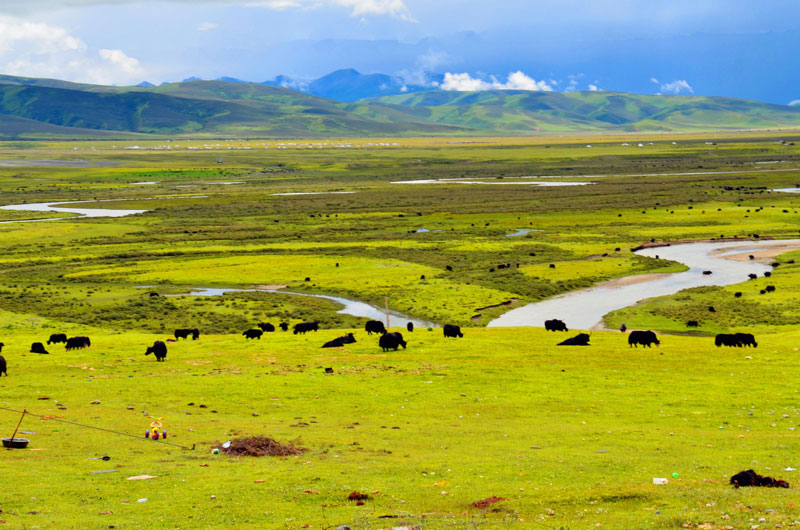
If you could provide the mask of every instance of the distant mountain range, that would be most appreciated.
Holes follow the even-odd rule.
[[[122,138],[148,135],[210,137],[311,137],[526,134],[568,132],[631,131],[679,131],[800,128],[800,108],[731,98],[642,95],[598,91],[569,93],[516,91],[453,92],[440,90],[403,91],[390,76],[368,75],[345,69],[313,82],[317,91],[327,91],[351,100],[358,93],[374,93],[374,88],[402,93],[347,102],[325,98],[283,87],[232,80],[222,81],[190,81],[153,86],[149,83],[131,87],[98,86],[55,80],[0,75],[0,139],[25,138]]]
[[[437,87],[444,79],[443,75],[435,73],[424,73],[424,84],[407,83],[402,77],[380,74],[363,74],[353,69],[341,69],[314,80],[296,79],[281,74],[274,79],[258,83],[269,86],[278,86],[317,96],[344,102],[353,102],[367,98],[404,94],[427,90]],[[223,76],[214,80],[235,83],[249,83],[251,82],[231,77]],[[156,85],[145,81],[136,86],[143,87],[151,87]],[[201,81],[199,77],[188,77],[182,82]]]

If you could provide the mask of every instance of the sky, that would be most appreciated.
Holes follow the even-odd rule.
[[[171,0],[152,2],[133,0],[0,0],[0,73],[102,84],[162,83],[194,76],[208,80],[227,76],[260,83],[282,74],[300,80],[310,80],[342,68],[400,76],[408,82],[445,90],[511,89],[571,91],[578,90],[611,90],[628,92],[741,97],[782,104],[800,100],[800,74],[793,59],[800,53],[800,3],[795,0],[483,0]],[[428,72],[443,74],[445,82],[434,84]]]

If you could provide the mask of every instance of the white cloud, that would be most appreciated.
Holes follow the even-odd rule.
[[[403,0],[230,0],[227,4],[240,5],[251,7],[258,7],[281,11],[289,9],[315,9],[326,6],[349,8],[351,17],[384,16],[388,16],[409,22],[417,22]],[[205,0],[212,3],[214,0]]]
[[[90,50],[84,42],[70,34],[65,28],[48,24],[32,22],[13,17],[0,15],[0,73],[20,76],[54,78],[73,81],[103,84],[123,84],[141,81],[144,72],[137,59],[128,56],[121,50],[102,49],[98,50]]]
[[[402,0],[329,0],[331,4],[353,9],[352,10],[351,16],[383,15],[387,15],[409,22],[416,22],[409,10]]]
[[[141,74],[142,70],[138,60],[128,56],[121,50],[101,49],[99,52],[99,56],[105,61],[129,74]]]
[[[600,91],[600,89],[597,85],[591,84],[588,85],[589,91],[593,92]]]
[[[380,16],[388,16],[409,22],[417,22],[412,15],[404,0],[164,0],[160,3],[186,4],[194,6],[205,4],[210,5],[255,7],[276,10],[301,9],[315,9],[327,6],[339,7],[349,9],[352,17]],[[141,3],[142,0],[0,0],[0,13],[26,14],[50,11],[56,9],[79,8],[93,6],[108,6]]]
[[[197,28],[197,31],[208,31],[216,29],[218,26],[218,24],[211,22],[204,22],[200,24],[199,24]]]
[[[443,81],[440,87],[442,90],[457,91],[509,90],[546,91],[553,91],[553,87],[544,81],[537,81],[520,71],[509,73],[506,83],[502,83],[493,76],[488,81],[478,78],[473,78],[469,73],[446,73]]]
[[[662,83],[657,79],[651,76],[650,81],[655,84],[659,85],[660,93],[673,94],[678,94],[682,92],[694,93],[694,91],[690,84],[685,80],[677,80],[667,83]]]

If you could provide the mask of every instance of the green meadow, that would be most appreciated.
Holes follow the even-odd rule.
[[[625,276],[683,271],[681,263],[636,255],[631,250],[643,244],[716,239],[791,239],[800,236],[797,195],[771,190],[800,186],[800,151],[791,135],[728,133],[711,135],[600,135],[588,137],[357,139],[0,142],[1,205],[86,201],[73,207],[147,210],[131,216],[85,218],[62,212],[0,211],[0,222],[0,339],[10,376],[0,379],[0,429],[13,433],[22,409],[38,415],[23,418],[29,448],[5,452],[0,467],[6,480],[0,516],[10,527],[107,528],[391,528],[716,528],[787,527],[800,518],[795,489],[732,489],[729,476],[748,468],[797,484],[797,384],[800,305],[800,250],[768,258],[773,276],[722,287],[702,287],[650,299],[606,315],[605,325],[659,331],[660,348],[630,348],[619,331],[593,331],[589,348],[555,346],[575,333],[549,333],[540,328],[486,328],[486,323],[512,308]],[[330,300],[264,291],[266,287],[355,299],[429,321],[462,325],[464,339],[445,339],[438,328],[403,331],[409,348],[385,352],[363,331],[366,319],[340,313]],[[268,436],[306,449],[297,457],[231,457],[211,452],[219,443],[246,436]],[[250,341],[241,335],[259,322],[294,323],[317,320],[321,331],[300,335],[278,331]],[[63,345],[45,345],[50,355],[28,353],[32,342],[45,342],[51,333],[90,336],[91,348],[66,352]],[[154,341],[171,338],[174,328],[200,328],[200,340],[170,342],[164,364],[143,353]],[[715,333],[754,332],[756,349],[715,348]],[[161,418],[176,447],[143,438],[152,418]],[[177,296],[202,287],[245,289],[218,296]],[[323,350],[322,343],[354,331],[357,343]],[[362,506],[346,499],[353,490],[371,496]],[[471,504],[494,496],[505,499],[478,509]],[[586,184],[577,186],[534,186],[529,181]]]

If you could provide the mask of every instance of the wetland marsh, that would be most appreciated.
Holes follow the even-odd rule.
[[[791,246],[765,249],[800,236],[797,195],[772,190],[800,185],[800,154],[788,133],[515,138],[463,143],[438,139],[375,139],[370,150],[249,149],[245,139],[221,155],[200,150],[202,140],[183,140],[169,151],[132,149],[124,142],[0,142],[0,185],[4,205],[22,208],[68,202],[92,216],[45,220],[55,212],[0,208],[0,225],[0,337],[10,376],[0,378],[1,406],[141,436],[154,418],[162,418],[172,441],[193,451],[40,419],[24,419],[31,450],[9,452],[0,469],[12,484],[2,498],[3,519],[16,527],[336,528],[374,529],[405,524],[431,528],[682,528],[792,524],[800,515],[793,490],[731,489],[727,477],[748,467],[797,483],[798,426],[800,311],[800,252]],[[525,306],[613,280],[670,275],[672,288],[687,268],[717,285],[686,284],[669,295],[646,283],[635,284],[638,299],[605,315],[605,326],[659,331],[661,348],[631,349],[620,332],[593,331],[589,348],[556,347],[567,335],[530,327],[486,327]],[[402,331],[409,348],[385,352],[364,331],[365,317],[341,313],[341,306],[333,296],[416,317],[420,325],[406,332],[405,320],[391,319],[392,330]],[[235,458],[210,453],[213,446],[236,437],[267,435],[308,449],[299,457]],[[67,352],[53,345],[48,356],[28,353],[32,342],[44,342],[51,333],[91,336],[92,348]],[[257,322],[319,322],[320,330],[302,335],[275,331],[253,341],[241,336]],[[176,328],[200,328],[201,339],[170,342],[166,363],[143,355],[153,341],[170,339]],[[461,185],[451,179],[507,184],[518,175],[550,175],[554,182],[592,181],[581,186]],[[758,349],[716,348],[714,333],[755,332]],[[743,262],[722,253],[699,263],[687,259],[684,250],[732,244]],[[570,318],[607,313],[594,298],[552,318]],[[465,338],[445,339],[429,322],[461,325]],[[355,343],[322,350],[322,343],[354,331]],[[346,500],[354,489],[371,495],[363,507]],[[4,411],[0,423],[11,433],[20,416]],[[494,496],[506,499],[482,510],[470,504]],[[640,246],[680,241],[707,242],[637,250]],[[177,296],[199,286],[210,289],[212,296]],[[107,209],[119,213],[136,208],[134,215],[96,216]],[[257,286],[286,286],[286,291],[265,292]],[[129,482],[125,478],[145,474],[158,478]],[[668,485],[653,485],[653,477],[670,477]],[[110,454],[109,462],[86,459]],[[635,151],[624,142],[647,144]]]

